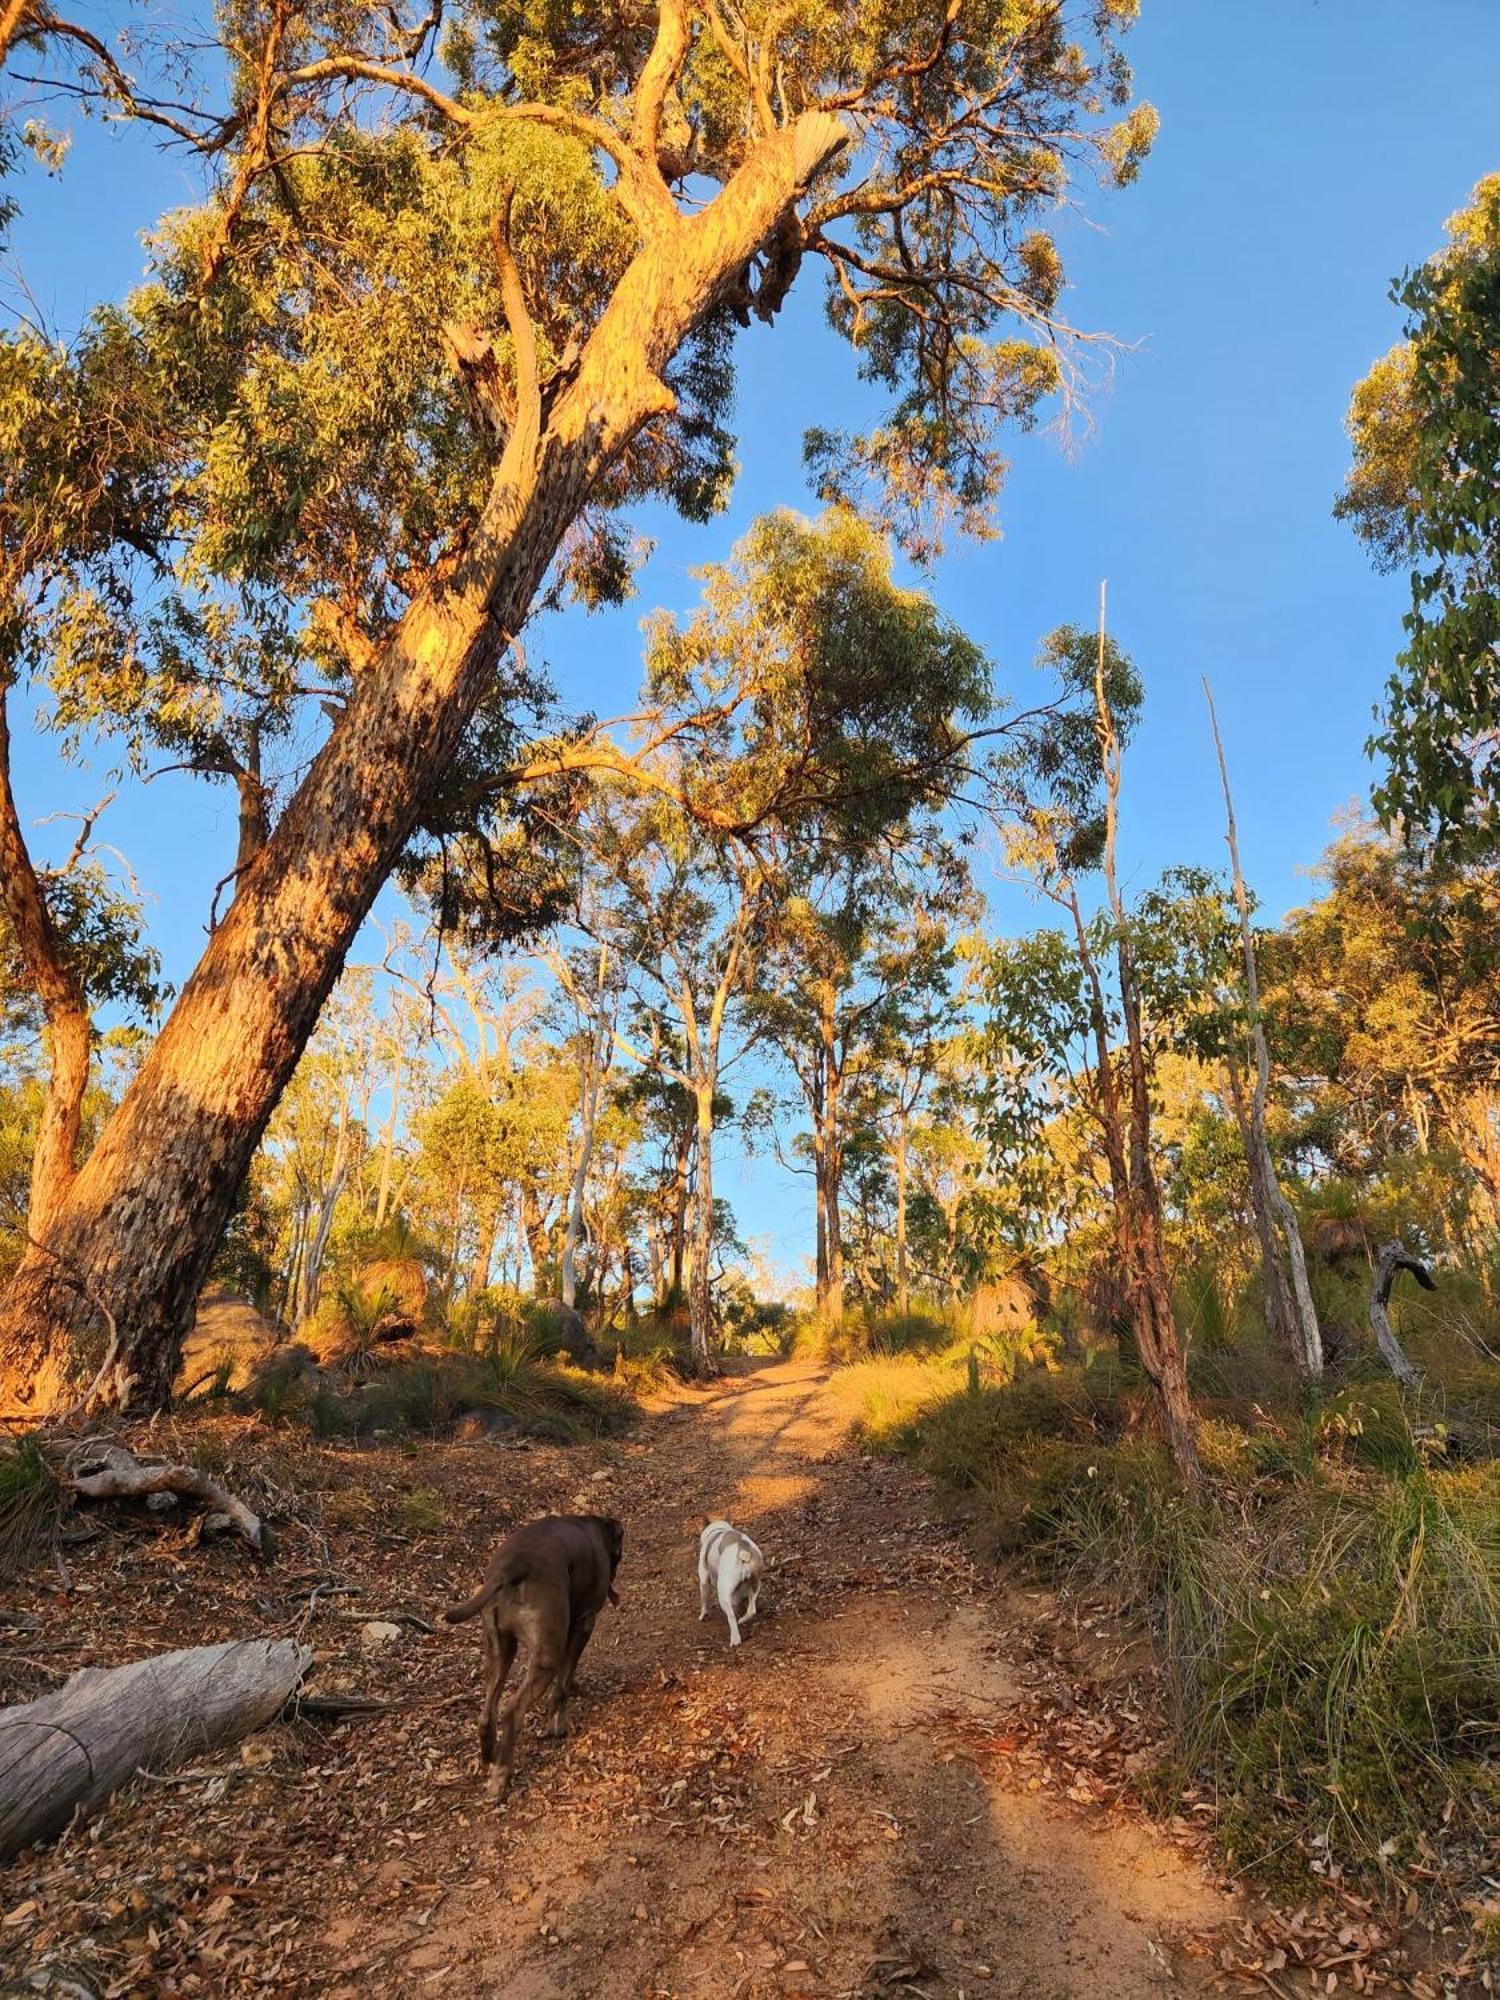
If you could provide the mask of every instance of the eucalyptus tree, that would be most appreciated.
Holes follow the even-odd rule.
[[[1348,418],[1354,461],[1335,512],[1351,522],[1381,568],[1409,570],[1412,600],[1405,621],[1407,640],[1387,687],[1384,716],[1372,746],[1388,763],[1375,800],[1387,822],[1439,845],[1448,859],[1492,856],[1500,822],[1500,476],[1500,173],[1480,181],[1469,204],[1448,220],[1446,245],[1395,283],[1392,296],[1407,314],[1402,340],[1355,387]]]
[[[723,1075],[755,1040],[752,1024],[739,1033],[770,903],[770,879],[752,851],[736,842],[708,840],[689,816],[662,800],[650,800],[594,813],[590,840],[599,862],[627,893],[633,920],[618,932],[622,960],[647,1031],[636,1044],[617,1033],[615,1039],[642,1067],[649,1060],[662,1076],[686,1094],[693,1106],[693,1161],[687,1288],[693,1363],[701,1371],[711,1370],[716,1345],[711,1271],[716,1225],[713,1140],[724,1103]],[[668,1066],[664,1052],[675,1044],[682,1052],[681,1067]]]
[[[1034,1184],[1048,1123],[1065,1099],[1079,1104],[1091,1121],[1103,1154],[1111,1202],[1116,1257],[1137,1352],[1158,1393],[1167,1436],[1180,1474],[1189,1485],[1201,1481],[1182,1339],[1177,1325],[1167,1262],[1162,1200],[1152,1131],[1151,974],[1164,949],[1164,904],[1141,922],[1126,906],[1119,882],[1118,825],[1123,749],[1141,702],[1141,686],[1132,664],[1104,632],[1102,607],[1098,634],[1062,626],[1045,642],[1044,659],[1054,668],[1065,696],[1046,738],[1022,744],[997,770],[997,801],[1011,858],[1066,916],[1068,928],[997,944],[982,967],[978,986],[988,1011],[987,1038],[995,1083],[990,1135],[993,1150],[1019,1187]],[[1079,877],[1097,871],[1104,907],[1093,919],[1085,914]]]
[[[272,1],[226,26],[228,108],[177,115],[218,175],[212,196],[162,226],[151,281],[124,312],[104,315],[67,366],[84,369],[104,343],[150,421],[166,500],[162,534],[184,592],[292,636],[301,714],[327,723],[316,755],[296,774],[160,1037],[0,1309],[4,1392],[42,1406],[89,1379],[78,1339],[112,1312],[120,1335],[89,1393],[113,1401],[165,1395],[177,1337],[257,1140],[378,889],[422,825],[476,728],[491,742],[522,730],[528,682],[511,646],[547,589],[618,594],[630,568],[626,509],[653,495],[700,519],[721,503],[731,478],[730,359],[736,325],[773,319],[805,272],[827,273],[830,320],[887,406],[865,434],[821,434],[811,448],[828,488],[862,496],[920,538],[943,516],[980,524],[997,494],[1002,424],[1027,421],[1066,380],[1070,348],[1051,222],[1090,172],[1118,185],[1132,179],[1155,133],[1117,45],[1138,0],[978,0],[835,0],[731,15],[704,0],[670,0],[628,19],[542,8],[360,9]],[[92,650],[104,722],[116,618]],[[23,426],[0,425],[9,467],[28,450]]]
[[[875,1138],[888,1113],[895,1184],[896,1282],[903,1310],[908,1289],[905,1244],[909,1122],[932,1076],[935,993],[954,963],[947,928],[974,900],[962,855],[935,828],[903,829],[899,820],[910,801],[892,801],[897,817],[877,846],[821,850],[812,831],[796,825],[779,860],[775,919],[769,930],[756,1009],[794,1082],[807,1121],[816,1215],[815,1296],[818,1311],[836,1320],[844,1305],[844,1261],[841,1207],[847,1148],[865,1131]]]

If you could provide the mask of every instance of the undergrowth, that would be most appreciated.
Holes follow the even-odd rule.
[[[1500,1468],[1488,1415],[1500,1393],[1500,1372],[1470,1360],[1455,1378],[1430,1369],[1422,1390],[1410,1395],[1371,1371],[1317,1395],[1292,1382],[1262,1348],[1207,1350],[1194,1363],[1207,1498],[1185,1499],[1153,1428],[1147,1387],[1113,1358],[977,1381],[959,1349],[923,1360],[862,1361],[834,1377],[856,1433],[868,1449],[908,1453],[964,1500],[997,1550],[1145,1618],[1154,1629],[1173,1695],[1178,1763],[1168,1796],[1190,1779],[1214,1786],[1223,1845],[1234,1862],[1305,1885],[1309,1872],[1364,1878],[1431,1864],[1438,1841],[1482,1843],[1500,1805]],[[1461,1867],[1434,1871],[1451,1887]]]
[[[540,1356],[526,1336],[516,1334],[477,1351],[428,1354],[390,1366],[359,1386],[349,1387],[329,1376],[294,1370],[264,1375],[250,1394],[255,1407],[271,1422],[304,1424],[319,1438],[419,1435],[435,1436],[450,1431],[466,1415],[501,1417],[528,1435],[568,1442],[617,1433],[629,1426],[639,1410],[626,1384]]]
[[[0,1577],[10,1579],[28,1568],[49,1551],[55,1539],[64,1501],[61,1489],[36,1437],[22,1436],[0,1449]]]

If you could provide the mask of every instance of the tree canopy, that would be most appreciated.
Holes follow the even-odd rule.
[[[1493,851],[1500,808],[1500,512],[1500,175],[1480,182],[1469,205],[1449,220],[1446,246],[1399,281],[1392,294],[1408,315],[1404,338],[1357,385],[1348,416],[1354,463],[1336,511],[1352,524],[1382,568],[1410,568],[1412,600],[1405,622],[1407,643],[1388,686],[1384,713],[1372,747],[1388,764],[1375,801],[1384,818],[1451,853]]]

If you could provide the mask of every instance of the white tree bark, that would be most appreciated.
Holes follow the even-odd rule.
[[[1253,1200],[1269,1209],[1270,1229],[1263,1232],[1273,1243],[1278,1232],[1285,1247],[1295,1308],[1295,1359],[1301,1371],[1313,1379],[1322,1375],[1324,1363],[1321,1333],[1310,1288],[1305,1253],[1295,1212],[1277,1180],[1266,1134],[1265,1116],[1270,1074],[1269,1053],[1261,1017],[1258,972],[1251,929],[1249,900],[1240,860],[1236,824],[1225,756],[1210,685],[1205,675],[1204,685],[1219,766],[1226,813],[1226,838],[1230,856],[1240,931],[1256,1074],[1250,1110],[1251,1184]]]

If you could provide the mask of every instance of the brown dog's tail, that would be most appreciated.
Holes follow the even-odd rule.
[[[524,1579],[527,1572],[524,1561],[503,1568],[488,1577],[477,1593],[467,1600],[444,1609],[440,1615],[443,1622],[453,1624],[466,1621],[480,1614],[507,1588]]]

